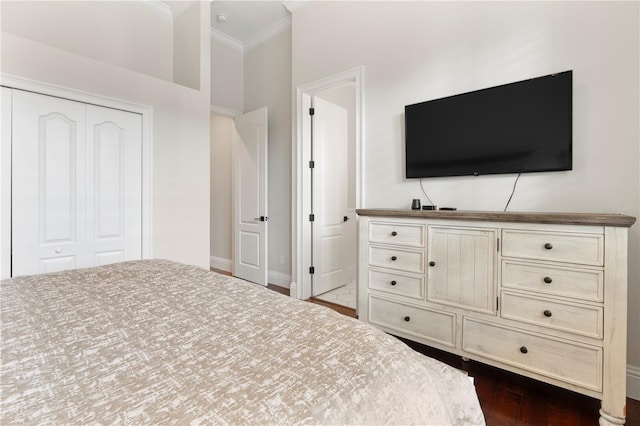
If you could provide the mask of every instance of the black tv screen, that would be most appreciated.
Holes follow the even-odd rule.
[[[412,178],[534,172],[572,170],[572,70],[555,74],[406,106],[405,117],[406,178]]]

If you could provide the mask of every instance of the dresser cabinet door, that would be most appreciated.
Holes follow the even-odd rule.
[[[427,297],[429,301],[450,305],[492,314],[496,314],[496,270],[497,230],[493,229],[429,226],[428,233],[429,244],[428,249],[427,276]]]

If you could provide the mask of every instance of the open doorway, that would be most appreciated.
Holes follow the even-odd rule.
[[[311,230],[311,262],[314,269],[311,280],[312,296],[318,299],[355,309],[356,305],[356,230],[355,203],[356,199],[355,150],[355,84],[351,82],[321,91],[312,96],[311,101],[313,110],[311,132],[311,153],[314,166],[311,171],[312,177],[309,187],[314,221],[310,222]]]
[[[347,285],[351,284],[354,292],[357,286],[356,267],[356,209],[362,206],[362,114],[362,66],[298,87],[297,92],[297,132],[294,156],[293,217],[293,244],[294,264],[290,295],[302,299],[321,296],[334,285],[346,290]],[[336,136],[336,116],[346,117],[346,136]],[[339,298],[328,295],[333,303],[341,303],[347,307],[348,297]],[[328,215],[325,221],[319,215]],[[357,302],[352,294],[351,303]],[[312,140],[315,132],[315,148]],[[326,115],[327,108],[332,112]],[[318,184],[325,187],[315,188]]]

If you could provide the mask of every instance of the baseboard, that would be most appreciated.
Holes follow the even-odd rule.
[[[640,401],[640,367],[629,365],[627,365],[627,384],[626,391],[627,397]]]
[[[291,275],[285,274],[275,271],[269,271],[268,276],[268,282],[271,284],[290,289],[291,287]]]
[[[218,269],[223,271],[232,272],[233,267],[233,263],[232,260],[213,256],[210,256],[210,267]]]

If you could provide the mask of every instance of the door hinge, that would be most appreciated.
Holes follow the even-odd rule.
[[[311,160],[313,161],[309,161],[309,168],[313,169],[315,166],[315,161]]]
[[[499,310],[499,297],[497,297],[496,300],[496,309]]]
[[[497,241],[497,252],[500,252],[500,238],[498,238]]]
[[[312,265],[310,268],[309,266],[309,274],[313,274],[315,273],[315,269]]]
[[[309,115],[313,116],[315,112],[315,109],[313,108],[309,108]]]
[[[314,222],[315,218],[314,214],[310,214],[309,216],[309,220],[310,222]]]

